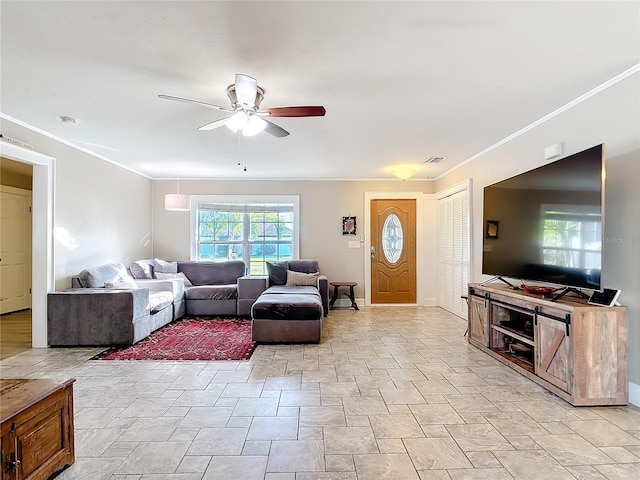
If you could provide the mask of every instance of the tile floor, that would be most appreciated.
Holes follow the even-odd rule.
[[[249,362],[87,361],[97,349],[33,349],[0,362],[1,377],[75,379],[76,463],[56,477],[61,480],[324,480],[601,479],[619,480],[640,478],[640,409],[635,407],[575,408],[469,345],[464,334],[466,323],[438,308],[417,307],[334,310],[325,323],[323,342],[319,345],[290,345],[259,346]]]

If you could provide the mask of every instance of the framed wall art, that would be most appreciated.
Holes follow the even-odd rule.
[[[489,239],[498,239],[498,230],[499,222],[495,220],[487,220],[486,231],[486,238]]]
[[[356,216],[342,216],[342,235],[356,235]]]

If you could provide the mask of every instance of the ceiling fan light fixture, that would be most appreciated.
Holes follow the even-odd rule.
[[[236,113],[226,121],[225,126],[235,133],[242,130],[247,126],[248,122],[248,117],[244,111],[239,111]]]
[[[267,122],[263,119],[255,115],[250,115],[244,128],[242,131],[244,136],[253,136],[261,132],[266,128]]]
[[[168,95],[158,95],[159,98],[204,106],[229,113],[233,116],[213,121],[199,127],[198,130],[208,131],[216,129],[225,125],[234,133],[242,132],[244,136],[253,136],[263,131],[275,137],[287,137],[290,133],[272,121],[259,118],[263,116],[276,117],[307,117],[324,116],[326,112],[325,108],[321,106],[294,106],[269,108],[260,110],[260,106],[265,94],[265,90],[257,85],[257,80],[251,76],[237,73],[235,77],[235,83],[227,86],[227,94],[231,103],[231,107],[224,107],[206,102]]]

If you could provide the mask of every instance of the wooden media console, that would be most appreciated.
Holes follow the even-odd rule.
[[[468,322],[469,342],[557,395],[575,406],[624,405],[628,404],[628,327],[625,307],[605,307],[589,305],[586,300],[567,296],[556,302],[551,302],[551,296],[547,298],[502,286],[486,286],[478,284],[469,284],[468,300]]]

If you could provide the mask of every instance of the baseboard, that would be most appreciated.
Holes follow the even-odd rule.
[[[337,307],[349,307],[351,304],[349,299],[345,297],[337,299],[334,305]],[[433,306],[437,306],[436,298],[427,298],[423,300],[422,306],[427,306],[431,307]],[[364,298],[356,298],[356,303],[360,306],[364,306],[365,302],[364,303]],[[392,306],[395,304],[387,304]]]
[[[629,403],[640,407],[640,385],[636,384],[632,382],[629,382]]]

